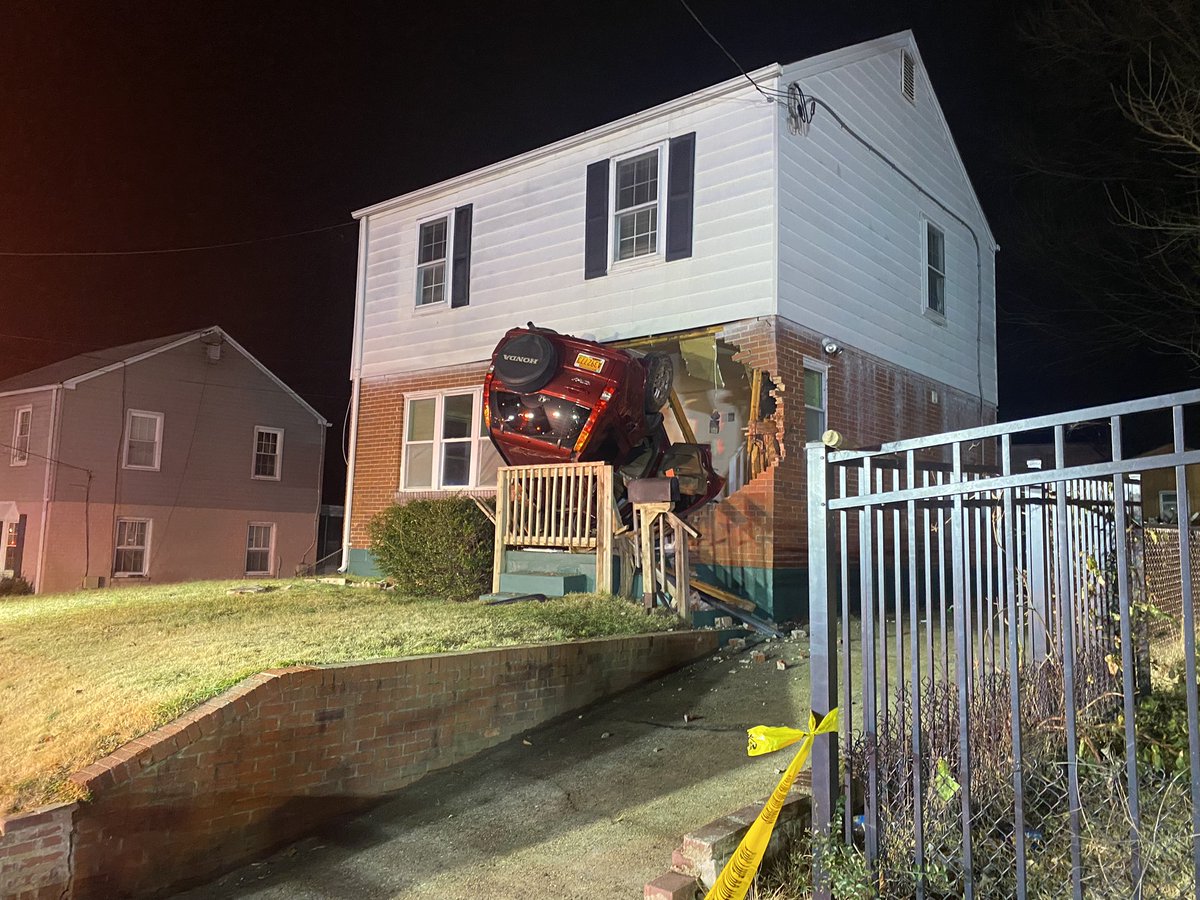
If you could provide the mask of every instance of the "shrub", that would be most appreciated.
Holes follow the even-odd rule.
[[[494,526],[469,498],[443,498],[417,501],[391,507],[376,516],[370,523],[371,553],[382,572],[394,581],[401,592],[417,596],[439,596],[457,600],[476,597],[490,588],[494,542]]]
[[[33,588],[29,581],[18,575],[16,576],[6,577],[0,578],[0,596],[8,596],[27,595],[33,593]]]

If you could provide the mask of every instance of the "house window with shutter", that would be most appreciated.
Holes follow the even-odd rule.
[[[14,426],[10,459],[10,466],[22,466],[28,464],[32,414],[32,406],[26,406],[16,410],[14,420]]]
[[[418,308],[447,304],[453,309],[469,304],[470,258],[473,212],[473,204],[457,207],[453,212],[418,223],[415,301]]]
[[[659,151],[655,149],[628,159],[618,160],[615,165],[614,226],[615,260],[619,261],[656,253],[658,248],[659,194]]]
[[[692,256],[693,234],[695,147],[696,136],[693,132],[672,138],[665,144],[651,148],[641,148],[624,156],[596,161],[588,166],[586,172],[584,278],[589,279],[607,275],[611,265],[637,259],[659,257],[668,262]]]

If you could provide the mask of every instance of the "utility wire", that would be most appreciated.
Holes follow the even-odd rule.
[[[26,455],[31,456],[51,462],[73,469],[84,472],[91,476],[93,473],[87,468],[72,464],[59,459],[40,454],[27,448],[20,448],[11,444],[0,442],[0,448],[17,451]]]
[[[770,102],[776,102],[774,98],[766,93],[758,83],[754,81],[736,59],[705,25],[685,0],[680,0],[680,3],[714,44],[718,47],[757,91]]]
[[[356,222],[346,222],[333,225],[259,238],[238,241],[170,248],[102,251],[22,251],[0,250],[0,257],[35,258],[58,257],[115,257],[176,254],[231,248],[276,241],[336,230],[356,225]]]

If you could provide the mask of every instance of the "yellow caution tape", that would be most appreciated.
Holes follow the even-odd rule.
[[[815,735],[836,732],[838,725],[838,708],[825,715],[819,724],[814,713],[810,713],[809,726],[806,730],[775,727],[758,726],[749,730],[748,755],[762,755],[800,742],[800,747],[768,800],[706,896],[704,900],[743,900],[760,865],[779,815],[789,792],[810,754]]]

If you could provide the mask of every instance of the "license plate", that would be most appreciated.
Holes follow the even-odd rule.
[[[602,358],[597,357],[584,353],[579,353],[576,358],[574,365],[576,368],[594,373],[599,373],[603,370],[606,360]]]

